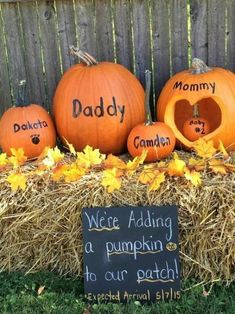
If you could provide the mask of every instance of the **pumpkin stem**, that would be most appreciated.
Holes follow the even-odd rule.
[[[146,85],[145,90],[145,125],[152,125],[153,123],[152,119],[151,114],[149,103],[150,94],[151,82],[151,71],[147,70],[145,72],[145,81]]]
[[[192,74],[199,74],[206,73],[212,70],[212,69],[205,64],[201,59],[195,58],[192,61]]]
[[[193,105],[193,118],[199,118],[200,117],[199,110],[199,106],[197,103]]]
[[[86,52],[83,51],[73,46],[70,46],[70,52],[72,55],[76,55],[78,57],[84,62],[85,62],[87,66],[96,65],[98,64],[97,60]]]
[[[15,105],[18,107],[22,107],[26,105],[26,80],[21,80],[18,85],[18,97],[17,97]]]

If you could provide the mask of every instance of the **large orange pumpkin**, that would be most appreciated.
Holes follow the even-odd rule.
[[[199,59],[195,58],[192,63],[192,69],[183,71],[173,76],[165,85],[161,93],[157,103],[157,114],[158,120],[163,121],[171,127],[179,143],[188,148],[192,147],[194,141],[186,138],[183,134],[183,126],[186,120],[192,117],[194,104],[198,104],[200,113],[200,117],[207,120],[210,126],[210,132],[204,136],[204,140],[213,140],[215,145],[219,146],[219,139],[229,149],[235,149],[235,125],[234,121],[235,113],[235,75],[229,71],[219,67],[209,68],[204,62]]]
[[[162,159],[170,155],[173,150],[175,146],[175,137],[172,131],[169,126],[162,122],[153,122],[152,120],[149,103],[149,98],[151,83],[151,73],[147,70],[145,74],[146,86],[145,109],[146,118],[145,119],[145,123],[142,123],[134,127],[129,134],[127,144],[128,150],[132,157],[140,156],[144,149],[147,151],[147,155],[145,161],[152,162]]]
[[[23,148],[26,156],[30,158],[38,157],[46,146],[54,147],[56,143],[56,134],[54,125],[52,120],[48,113],[44,108],[37,104],[25,105],[24,96],[22,93],[22,89],[24,89],[25,81],[21,82],[19,88],[19,95],[21,95],[19,102],[16,107],[12,107],[5,111],[0,120],[0,145],[3,151],[10,155],[11,155],[11,148]]]
[[[140,83],[133,74],[121,65],[108,62],[104,62],[98,63],[96,60],[86,53],[79,51],[73,47],[72,52],[81,58],[83,62],[73,66],[66,71],[59,83],[54,96],[53,107],[54,117],[58,133],[62,140],[65,138],[68,142],[72,143],[77,150],[81,150],[87,145],[97,148],[103,153],[108,153],[119,154],[126,149],[126,143],[128,135],[131,129],[137,124],[144,121],[144,90]]]

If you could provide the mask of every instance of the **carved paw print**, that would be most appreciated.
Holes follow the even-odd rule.
[[[36,145],[39,144],[40,140],[39,136],[40,138],[40,135],[38,134],[34,134],[30,136],[32,140],[32,143]]]

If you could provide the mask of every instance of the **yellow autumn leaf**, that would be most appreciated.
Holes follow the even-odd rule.
[[[121,185],[121,173],[118,169],[114,168],[110,169],[108,169],[103,171],[103,176],[102,180],[101,185],[107,188],[108,193],[112,193],[115,189],[116,190],[120,189]]]
[[[222,141],[220,140],[219,139],[219,144],[218,151],[222,153],[225,160],[226,159],[230,156],[229,155],[224,146]]]
[[[139,165],[143,164],[145,160],[146,156],[147,158],[147,152],[148,154],[147,150],[143,150],[143,151],[140,156],[135,157],[132,161],[128,161],[127,165],[126,166],[127,169],[129,174],[133,173],[134,172],[138,169]]]
[[[102,163],[105,158],[105,155],[101,154],[99,150],[100,149],[94,149],[88,145],[87,145],[82,152],[77,153],[77,164],[82,167],[88,168],[94,165],[98,165]]]
[[[43,150],[39,156],[38,155],[37,161],[41,161],[47,156],[48,150],[51,148],[49,146],[45,146]]]
[[[209,161],[209,167],[214,173],[225,174],[227,173],[227,170],[225,165],[222,160],[216,159],[214,158]]]
[[[161,161],[157,163],[157,168],[166,168],[167,167],[167,163],[163,161]]]
[[[0,167],[3,167],[7,165],[8,163],[7,154],[5,153],[1,153],[0,156]]]
[[[180,159],[179,158],[177,153],[173,153],[173,155],[174,159],[169,162],[167,169],[169,175],[172,176],[183,176],[184,174],[184,170],[186,166],[186,162]]]
[[[25,163],[27,159],[27,156],[25,156],[23,148],[19,148],[17,149],[11,148],[10,151],[11,149],[12,156],[10,157],[9,158],[10,163],[12,164],[14,168],[16,168]]]
[[[76,156],[76,152],[74,146],[68,142],[66,138],[64,136],[63,139],[65,142],[65,143],[69,150],[72,155]]]
[[[196,171],[200,171],[204,169],[206,165],[205,166],[205,162],[204,159],[198,159],[190,158],[188,162],[188,165],[195,168]]]
[[[26,186],[26,178],[24,174],[18,173],[13,173],[7,177],[7,182],[10,183],[11,187],[12,190],[15,191],[18,189],[20,189],[25,190]]]
[[[83,168],[76,165],[76,163],[75,163],[71,165],[64,171],[64,178],[65,182],[73,182],[78,180],[86,173],[86,169]]]
[[[199,156],[204,159],[209,158],[210,158],[216,153],[216,149],[215,148],[212,140],[211,140],[207,142],[202,138],[200,138],[194,143],[193,147],[195,150],[198,156]]]
[[[65,164],[61,165],[59,165],[54,168],[51,175],[52,180],[57,182],[61,180],[64,176],[65,171],[68,169],[69,165]]]
[[[51,148],[47,150],[47,152],[46,157],[43,159],[42,163],[48,167],[49,168],[54,166],[54,165],[64,159],[64,154],[60,151],[58,147],[54,147],[56,148]]]
[[[127,167],[125,162],[118,157],[111,154],[109,154],[107,158],[104,162],[104,167],[107,168],[115,168],[124,170]]]
[[[185,168],[184,172],[186,173],[184,174],[186,179],[192,183],[193,185],[197,187],[197,186],[201,185],[201,176],[199,172],[195,171],[196,170],[191,171],[187,168]]]
[[[235,172],[235,165],[234,164],[226,163],[225,164],[226,168],[231,172]]]
[[[155,176],[148,188],[148,190],[149,192],[158,190],[163,182],[165,181],[165,174],[164,172],[160,172],[156,174],[155,175]]]
[[[157,170],[153,170],[152,168],[146,167],[140,174],[138,180],[143,184],[148,184],[153,180],[157,173],[159,173],[159,171]]]

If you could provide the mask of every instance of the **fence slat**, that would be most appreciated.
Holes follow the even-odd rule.
[[[2,30],[3,30],[3,26],[1,17],[1,13],[0,15],[0,63],[0,67],[1,71],[0,72],[0,115],[9,107],[11,106],[11,102],[10,81],[7,65],[7,58],[5,50],[4,39],[4,34]]]
[[[170,78],[170,55],[169,32],[169,25],[168,6],[166,0],[161,0],[153,2],[152,9],[153,45],[153,56],[155,75],[155,94],[157,98],[166,81]]]
[[[77,1],[75,1],[75,16],[76,24],[78,32],[78,44],[79,48],[87,52],[97,58],[96,51],[95,28],[94,22],[95,8],[93,2],[94,1],[81,0]]]
[[[192,58],[196,57],[201,59],[205,62],[208,63],[208,33],[207,6],[207,0],[191,0],[190,4],[191,30],[191,36],[192,54]]]
[[[143,85],[145,85],[145,70],[147,69],[152,70],[151,58],[150,35],[150,29],[149,20],[150,22],[149,13],[148,2],[140,0],[132,0],[133,28],[134,37],[135,67],[135,71],[138,78],[139,78]]]
[[[112,19],[112,12],[111,1],[109,0],[96,0],[95,3],[95,27],[96,33],[97,53],[97,57],[98,61],[114,61],[114,42],[113,38]]]
[[[225,9],[226,1],[216,0],[208,0],[208,64],[212,66],[218,66],[225,67]]]
[[[70,55],[69,50],[69,46],[73,45],[76,46],[77,44],[76,36],[75,15],[73,4],[73,2],[64,0],[65,1],[56,1],[56,5],[58,21],[58,32],[61,52],[62,66],[64,71],[70,67],[74,62],[74,58]]]
[[[56,19],[54,6],[53,1],[40,1],[38,8],[41,37],[42,52],[44,60],[45,74],[45,79],[47,90],[48,101],[47,102],[47,109],[51,109],[52,100],[56,86],[61,76],[59,53],[57,41]]]
[[[130,8],[130,4],[129,0],[119,0],[115,2],[114,11],[115,32],[116,50],[117,62],[123,65],[130,70],[133,71],[133,55],[132,53],[133,51],[131,33],[131,23]]]
[[[227,68],[235,72],[235,40],[234,36],[235,32],[235,1],[227,0],[227,35],[226,33],[227,39]]]
[[[176,73],[187,68],[188,68],[188,34],[187,11],[187,0],[169,0],[170,8],[170,12],[171,34],[171,48],[172,54],[171,52],[172,58],[172,74]]]
[[[24,43],[25,51],[24,51],[27,62],[25,63],[27,79],[27,84],[30,91],[29,96],[29,103],[36,103],[44,105],[46,104],[46,95],[45,86],[43,78],[44,74],[43,71],[43,67],[41,55],[40,36],[39,37],[38,19],[36,6],[36,2],[28,3],[30,2],[25,2],[20,5],[20,10],[22,18],[22,26]]]
[[[4,23],[4,28],[7,32],[6,37],[6,43],[8,58],[8,63],[9,75],[12,88],[13,96],[13,103],[15,103],[18,97],[18,91],[19,81],[27,79],[26,72],[24,56],[24,51],[22,43],[22,37],[20,31],[20,18],[17,6],[17,4],[10,4],[6,3],[1,5],[2,15]],[[27,84],[26,93],[26,102],[28,101],[29,95],[29,87]]]

